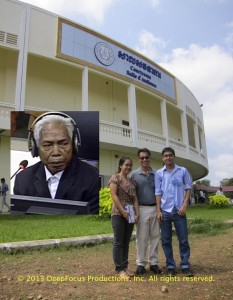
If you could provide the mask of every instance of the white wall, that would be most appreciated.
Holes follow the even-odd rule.
[[[29,46],[28,51],[42,56],[54,58],[56,53],[57,41],[58,17],[51,13],[35,8],[31,8],[30,13],[30,21],[29,42]]]
[[[22,19],[24,8],[24,3],[17,1],[9,1],[1,0],[0,19],[1,27],[1,31],[2,31],[19,36],[21,27],[20,26]]]
[[[0,48],[0,102],[5,102],[14,104],[15,100],[15,96],[16,76],[17,63],[18,53],[15,51],[13,51],[2,48]]]
[[[55,61],[43,59],[39,57],[30,55],[28,59],[27,81],[26,90],[26,98],[25,105],[28,106],[60,110],[81,110],[81,70],[66,64],[59,64]]]
[[[139,129],[141,129],[156,133],[161,134],[163,133],[162,126],[162,124],[160,102],[156,97],[157,96],[151,96],[153,95],[141,91],[137,91],[136,95],[137,115],[137,124]]]

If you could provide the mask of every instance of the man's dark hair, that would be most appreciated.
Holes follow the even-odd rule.
[[[143,152],[148,153],[149,156],[151,156],[151,154],[150,150],[146,148],[141,148],[143,149],[139,149],[137,152],[138,159],[140,157],[140,153]]]
[[[163,156],[165,152],[171,152],[175,157],[175,152],[173,148],[169,147],[165,147],[162,151],[162,156]]]

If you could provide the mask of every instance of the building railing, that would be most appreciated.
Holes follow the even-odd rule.
[[[150,132],[145,130],[139,129],[137,133],[138,140],[136,142],[134,139],[132,129],[131,127],[107,121],[100,120],[100,142],[118,145],[128,147],[137,147],[142,148],[146,147],[156,152],[160,152],[168,143],[177,152],[183,157],[189,158],[188,156],[194,161],[199,162],[204,166],[208,167],[208,162],[206,156],[201,152],[200,152],[192,146],[188,146],[181,141],[169,138],[168,140],[163,136],[157,133]],[[0,102],[0,129],[10,129],[10,113],[15,110],[14,104],[4,102]],[[32,107],[24,108],[32,110]],[[45,110],[43,109],[34,109],[35,110]]]
[[[100,123],[100,141],[103,142],[110,142],[108,143],[123,145],[128,146],[133,146],[132,130],[130,127],[123,125],[110,122],[101,120]]]
[[[166,138],[161,135],[154,133],[150,132],[140,129],[138,131],[138,141],[141,147],[146,147],[142,145],[146,143],[148,148],[148,144],[154,145],[154,146],[158,146],[159,148],[160,149],[164,147],[165,147],[166,143]]]
[[[14,104],[10,103],[2,102],[0,102],[0,116],[3,117],[10,117],[10,112],[15,110],[15,108]]]
[[[186,150],[186,145],[181,141],[169,138],[169,146],[173,148],[175,149],[173,150],[179,150],[177,151],[185,152]]]
[[[199,153],[197,149],[191,146],[189,146],[189,149],[191,153],[195,155],[199,155]]]
[[[15,109],[14,105],[10,103],[2,102],[0,102],[0,128],[5,129],[10,129],[10,119],[11,111],[14,111]]]
[[[159,134],[140,129],[138,131],[138,141],[133,142],[133,135],[132,128],[123,125],[101,120],[100,123],[100,142],[104,142],[112,144],[116,144],[120,146],[131,147],[135,147],[135,143],[137,148],[142,148],[146,147],[156,152],[161,152],[163,148],[167,146],[167,141],[165,137]],[[206,157],[196,149],[194,147],[186,145],[184,142],[170,138],[168,140],[168,145],[174,149],[176,153],[182,157],[186,158],[190,157],[193,161],[198,162],[208,167],[208,163]]]

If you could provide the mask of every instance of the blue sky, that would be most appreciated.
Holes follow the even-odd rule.
[[[193,93],[202,105],[209,162],[209,174],[206,178],[210,179],[212,185],[218,185],[221,179],[233,177],[233,40],[233,0],[84,0],[25,0],[25,2],[38,6],[65,17],[99,32],[143,54],[168,70],[183,82]]]

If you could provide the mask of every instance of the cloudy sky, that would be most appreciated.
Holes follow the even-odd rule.
[[[26,0],[23,1],[41,7],[95,30],[143,54],[168,70],[178,78],[191,90],[198,100],[202,104],[209,162],[209,174],[207,178],[211,180],[211,185],[218,185],[221,179],[233,177],[233,0],[227,0],[67,0]]]

